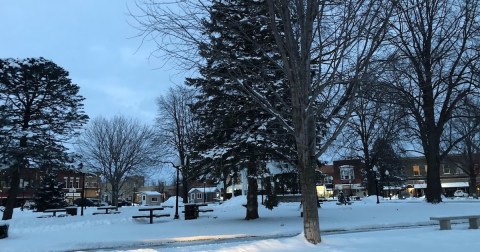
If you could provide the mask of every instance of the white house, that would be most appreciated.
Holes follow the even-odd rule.
[[[218,188],[214,187],[199,187],[195,188],[191,188],[188,193],[189,200],[187,201],[190,203],[195,203],[212,202],[220,198],[220,191]]]
[[[145,191],[141,192],[141,205],[150,206],[160,205],[161,203],[161,193],[154,191]]]

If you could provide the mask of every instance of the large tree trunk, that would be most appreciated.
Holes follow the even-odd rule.
[[[256,175],[256,163],[254,158],[253,158],[248,162],[247,169],[247,177],[248,185],[247,198],[246,215],[245,219],[250,220],[259,218],[258,211],[258,185]]]
[[[439,145],[439,141],[436,140],[440,138],[432,129],[433,132],[430,132],[428,148],[425,152],[427,167],[427,179],[426,198],[427,202],[432,203],[439,203],[442,201],[441,197],[442,193],[442,190],[440,176],[440,165],[441,161],[440,158]]]
[[[19,167],[18,168],[19,163],[18,163],[14,165],[16,166],[10,168],[10,188],[8,192],[8,196],[6,202],[5,211],[4,209],[2,220],[7,220],[12,219],[13,215],[13,211],[17,203],[17,196],[19,193],[20,176]]]
[[[183,198],[183,203],[188,203],[188,190],[189,192],[188,184],[188,180],[184,178],[182,180],[182,190],[181,194]]]
[[[312,110],[307,109],[307,105],[302,99],[300,87],[308,86],[309,75],[307,73],[304,80],[297,84],[297,88],[293,90],[292,98],[298,102],[296,105],[294,102],[293,117],[293,122],[295,126],[295,135],[297,148],[298,162],[298,167],[300,182],[302,193],[304,225],[304,233],[305,237],[310,243],[317,244],[321,242],[318,209],[318,202],[316,192],[315,172],[316,164],[316,152],[315,154],[316,138],[315,117]]]
[[[317,203],[318,205],[315,184],[315,161],[314,163],[315,154],[310,150],[303,148],[299,147],[298,151],[299,161],[299,170],[300,182],[302,193],[304,225],[304,234],[306,239],[311,243],[316,244],[321,242],[319,220],[318,210]]]

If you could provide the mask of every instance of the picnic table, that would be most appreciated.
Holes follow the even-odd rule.
[[[111,213],[115,214],[120,213],[117,206],[100,206],[102,207],[97,207],[97,210],[105,210],[105,212],[94,212],[93,215],[100,214],[111,214]],[[115,211],[110,211],[110,210],[114,210]]]
[[[58,209],[47,209],[42,212],[47,213],[52,213],[52,217],[55,217],[57,212],[67,212],[67,209],[65,208],[60,208]]]
[[[170,216],[170,214],[154,214],[154,211],[160,211],[165,209],[162,207],[148,207],[146,208],[139,208],[138,210],[142,212],[143,211],[147,211],[150,213],[147,215],[140,215],[132,216],[132,218],[149,218],[149,221],[151,225],[153,222],[153,218],[166,217]]]

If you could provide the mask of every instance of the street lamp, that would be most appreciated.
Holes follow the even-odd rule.
[[[387,169],[385,172],[387,184],[388,190],[389,199],[391,200],[391,194],[389,180],[389,172]]]
[[[81,172],[83,176],[82,189],[82,199],[81,212],[81,216],[83,216],[84,212],[85,204],[86,206],[85,197],[85,181],[86,175],[85,177],[86,172],[83,169],[83,163],[80,163],[79,166],[80,172]]]
[[[205,177],[203,183],[204,189],[203,187],[204,190],[204,192],[203,203],[207,202],[206,201],[206,184]]]
[[[175,183],[175,195],[176,193],[175,202],[175,214],[173,218],[174,220],[179,219],[178,212],[178,179],[180,171],[180,166],[182,163],[180,161],[180,157],[175,164],[172,166],[176,168],[177,170],[177,181]]]
[[[376,199],[377,199],[376,203],[379,204],[380,202],[379,203],[378,187],[378,179],[377,175],[378,173],[378,169],[375,165],[372,169],[375,173],[375,178],[376,194]]]

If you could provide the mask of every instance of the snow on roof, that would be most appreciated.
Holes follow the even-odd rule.
[[[140,193],[147,195],[162,195],[158,192],[154,191],[143,191]]]
[[[207,193],[216,192],[219,190],[215,187],[205,187],[205,192]],[[204,190],[204,188],[202,187],[198,187],[196,188],[191,188],[188,193],[190,193],[196,190],[203,192]]]

